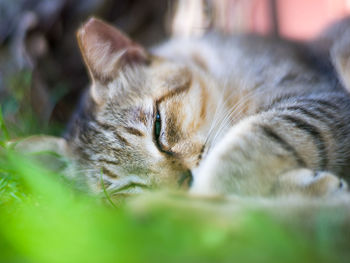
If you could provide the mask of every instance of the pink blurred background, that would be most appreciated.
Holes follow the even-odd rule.
[[[237,31],[237,14],[245,18],[244,30],[252,31],[262,33],[276,33],[284,37],[301,40],[309,39],[320,33],[326,26],[335,21],[350,14],[350,0],[249,0],[228,0],[225,5],[225,13],[224,17],[229,17],[229,19],[225,20],[221,26],[229,31]],[[215,4],[219,4],[223,0],[216,0]]]

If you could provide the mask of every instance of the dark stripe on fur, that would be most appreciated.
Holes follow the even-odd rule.
[[[136,136],[142,136],[140,137],[144,136],[144,133],[137,129],[132,127],[123,127],[127,132]]]
[[[124,137],[119,134],[115,132],[114,133],[115,137],[125,146],[130,146],[130,144]]]
[[[271,109],[275,107],[276,105],[280,104],[285,101],[291,98],[296,97],[297,97],[297,94],[291,93],[287,94],[285,94],[281,96],[279,96],[273,99],[268,106],[263,109],[262,110],[266,111]]]
[[[100,128],[101,126],[101,130],[107,130],[113,132],[114,136],[124,145],[122,146],[130,146],[130,143],[122,136],[117,132],[115,127],[111,125],[103,123],[96,121],[95,122]]]
[[[119,177],[118,175],[111,171],[107,168],[106,167],[102,167],[102,173],[107,176],[111,178],[116,179]]]
[[[311,118],[321,122],[328,125],[328,126],[330,125],[330,121],[329,118],[324,118],[324,116],[321,116],[304,108],[303,106],[289,106],[284,108],[279,108],[277,109],[283,110],[287,110],[299,112]]]
[[[284,149],[288,152],[291,153],[294,158],[297,162],[300,167],[305,167],[307,166],[306,163],[293,146],[292,146],[275,132],[273,129],[267,126],[261,126],[262,129],[265,135],[271,139],[272,139],[277,143]]]
[[[327,109],[321,105],[315,105],[313,104],[310,108],[310,105],[307,105],[303,104],[301,105],[297,105],[289,106],[284,108],[280,108],[278,109],[285,110],[293,110],[301,113],[309,117],[319,121],[326,125],[327,125],[328,129],[327,129],[329,133],[330,133],[334,136],[336,136],[335,129],[344,129],[344,125],[340,122],[337,121],[337,116],[335,115],[335,111],[328,108]],[[310,110],[304,109],[308,107]]]
[[[104,130],[113,131],[115,131],[116,128],[113,126],[109,124],[103,123],[99,121],[95,120],[95,123]]]
[[[288,115],[283,115],[282,118],[287,121],[294,124],[297,128],[302,130],[308,133],[313,139],[316,146],[318,150],[320,169],[322,170],[326,170],[328,163],[328,155],[326,149],[325,142],[319,130],[314,126],[299,118]]]
[[[326,108],[316,107],[315,106],[315,110],[322,114],[324,116],[329,120],[334,122],[334,121],[336,118],[336,116],[330,112],[326,110],[324,109]]]
[[[171,98],[175,96],[180,94],[181,93],[188,91],[191,86],[191,81],[193,80],[191,80],[187,82],[182,86],[177,88],[164,95],[158,99],[157,99],[156,103],[157,105],[161,103],[163,101]]]
[[[103,162],[107,164],[114,165],[120,165],[120,163],[115,161],[109,160],[102,158],[98,159],[99,162]]]
[[[312,118],[322,121],[323,123],[328,125],[329,129],[328,131],[332,133],[334,132],[335,126],[345,126],[340,122],[338,121],[339,117],[338,110],[321,105],[313,103],[305,103],[307,104],[302,103],[302,104],[298,103],[297,105],[282,107],[278,109],[289,109],[294,110],[292,109],[298,110],[304,114]],[[311,110],[312,112],[309,111]]]
[[[337,110],[339,110],[338,106],[334,104],[329,101],[320,99],[304,98],[302,98],[297,101],[302,101],[309,102],[315,104],[319,104],[324,106],[327,107]]]

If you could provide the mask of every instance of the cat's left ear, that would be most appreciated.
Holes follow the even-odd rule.
[[[104,83],[111,81],[116,77],[121,66],[128,64],[133,64],[148,63],[150,57],[143,47],[133,41],[116,28],[96,18],[91,18],[77,31],[77,36],[82,55],[89,71],[93,81],[98,81]]]

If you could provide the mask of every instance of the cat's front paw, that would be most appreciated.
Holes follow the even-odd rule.
[[[221,195],[232,194],[266,196],[285,196],[296,195],[310,197],[320,197],[337,196],[348,193],[348,185],[344,180],[329,172],[323,171],[316,172],[305,168],[292,170],[278,176],[274,176],[275,182],[267,180],[265,184],[258,180],[254,183],[254,178],[257,179],[254,175],[244,175],[246,176],[245,180],[240,180],[235,176],[228,176],[229,174],[221,174],[216,171],[210,171],[210,167],[206,172],[198,173],[197,178],[191,189],[191,193],[197,195]],[[236,170],[235,175],[238,174]]]
[[[348,185],[344,180],[329,172],[323,171],[315,172],[309,169],[296,169],[279,176],[278,180],[273,189],[272,193],[276,195],[282,195],[299,194],[305,196],[311,196],[315,197],[320,196],[331,196],[340,194],[348,192]]]

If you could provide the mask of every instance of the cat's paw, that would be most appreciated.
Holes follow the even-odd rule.
[[[295,169],[280,176],[277,182],[273,188],[272,193],[276,195],[280,195],[299,194],[307,196],[327,196],[336,195],[347,192],[348,186],[344,180],[329,172],[323,171],[315,172],[309,169]]]

